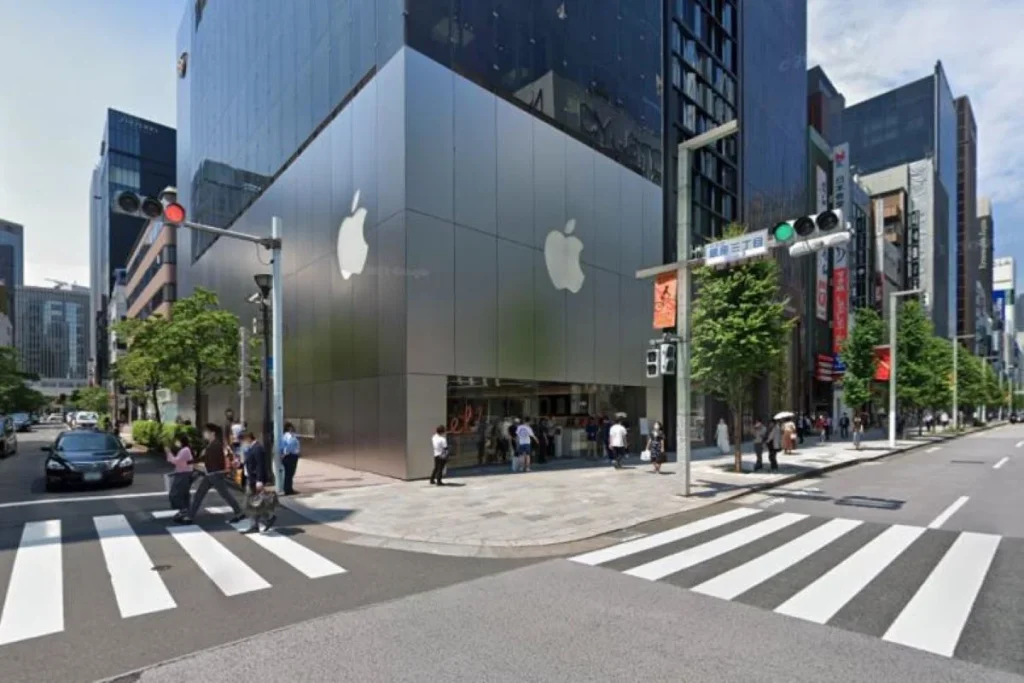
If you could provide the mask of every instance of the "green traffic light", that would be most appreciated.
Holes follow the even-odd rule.
[[[795,236],[795,232],[792,224],[788,222],[783,222],[776,226],[773,232],[776,241],[781,242],[787,242],[792,240]]]

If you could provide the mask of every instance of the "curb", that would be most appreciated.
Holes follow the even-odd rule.
[[[483,559],[517,559],[554,557],[597,549],[618,542],[620,539],[608,539],[610,543],[603,543],[606,537],[688,511],[683,510],[678,512],[648,520],[606,530],[592,536],[547,542],[518,545],[457,544],[366,534],[344,529],[334,529],[350,536],[343,543],[366,547],[414,552],[453,557],[471,557]],[[874,462],[999,427],[1010,423],[1000,422],[983,426],[953,435],[941,435],[933,440],[922,443],[916,443],[875,455],[858,458],[787,476],[781,479],[760,484],[725,495],[693,510],[706,508],[809,478],[870,462]],[[305,519],[318,524],[323,522],[289,505],[287,499],[282,499],[282,505]]]

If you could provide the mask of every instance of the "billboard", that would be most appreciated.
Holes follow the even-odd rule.
[[[1004,290],[998,290],[993,292],[992,299],[992,314],[994,319],[999,322],[1005,322],[1006,318],[1006,305],[1009,292]]]
[[[816,253],[816,287],[815,308],[817,320],[828,321],[828,250],[822,250]],[[820,213],[828,210],[829,187],[827,171],[816,165],[816,189],[817,201],[816,212]]]
[[[654,287],[654,303],[653,328],[662,329],[674,327],[677,322],[677,287],[678,283],[677,272],[671,272],[658,275]]]

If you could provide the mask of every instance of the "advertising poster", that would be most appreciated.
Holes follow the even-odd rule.
[[[850,318],[849,313],[850,289],[849,275],[850,271],[849,246],[832,248],[833,260],[832,274],[833,278],[832,307],[833,311],[833,350],[837,354],[841,352],[842,346],[849,333]],[[833,195],[835,208],[841,210],[844,220],[853,214],[848,205],[849,189],[849,166],[848,162],[849,144],[844,144],[835,148],[833,154],[833,172],[834,180]]]
[[[817,320],[828,321],[828,253],[826,249],[816,253],[816,287],[815,308]],[[829,189],[827,172],[819,166],[816,168],[817,180],[817,214],[828,210],[828,203]]]
[[[875,368],[874,381],[889,381],[891,364],[890,359],[890,351],[889,347],[879,347],[874,350],[875,356]]]
[[[676,271],[657,276],[654,287],[653,328],[658,329],[663,329],[675,327],[677,318],[677,287],[678,283]]]

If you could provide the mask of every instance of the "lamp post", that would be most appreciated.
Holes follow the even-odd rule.
[[[689,421],[691,410],[691,291],[689,257],[691,252],[692,164],[692,153],[738,132],[739,126],[735,119],[678,144],[677,174],[678,198],[676,217],[677,257],[677,333],[679,337],[679,348],[676,377],[676,449],[678,458],[684,465],[684,496],[691,495],[691,448],[689,433]]]
[[[261,309],[263,346],[264,354],[262,375],[264,380],[263,397],[262,443],[266,447],[273,443],[273,436],[272,397],[271,390],[272,382],[270,378],[273,360],[271,354],[271,348],[272,340],[270,318],[270,307],[268,300],[271,294],[273,279],[270,274],[258,274],[253,277],[260,294],[259,304]]]
[[[896,392],[897,354],[897,298],[921,294],[924,290],[918,289],[890,292],[890,327],[889,331],[890,349],[889,407],[888,425],[889,439],[889,447],[894,449],[896,445],[897,427],[896,417],[897,405]]]
[[[976,335],[970,334],[963,335],[953,335],[953,385],[952,389],[953,401],[953,428],[955,432],[959,427],[959,408],[958,385],[958,350],[960,339],[974,339]]]

